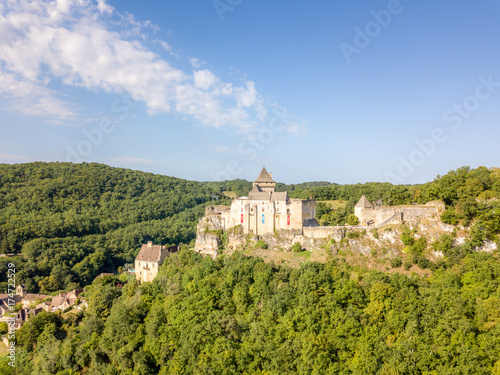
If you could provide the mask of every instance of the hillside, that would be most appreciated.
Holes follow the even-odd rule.
[[[16,165],[0,164],[0,253],[20,253],[16,260],[19,264],[18,282],[23,282],[30,292],[51,292],[89,284],[100,272],[115,272],[119,267],[132,262],[141,244],[149,240],[162,244],[189,244],[194,240],[197,221],[215,194],[223,204],[231,201],[223,195],[225,191],[240,195],[252,185],[246,180],[215,182],[197,182],[95,164],[47,163],[29,163]],[[473,170],[464,167],[421,186],[396,186],[386,183],[370,183],[351,185],[343,185],[315,182],[292,185],[278,184],[280,190],[287,190],[292,197],[307,198],[311,196],[322,201],[343,201],[338,205],[318,203],[317,218],[324,225],[344,224],[352,212],[355,203],[363,193],[372,201],[383,198],[384,204],[401,204],[422,203],[437,199],[444,201],[447,206],[443,219],[446,223],[467,226],[471,223],[471,246],[477,246],[486,238],[494,240],[500,226],[496,209],[500,192],[500,173],[495,169],[480,168]],[[6,264],[13,258],[0,258],[0,289],[5,289]]]
[[[95,164],[45,163],[31,163],[16,165],[0,164],[0,253],[23,253],[16,260],[19,271],[17,275],[18,282],[23,282],[31,292],[51,292],[77,285],[88,285],[100,272],[116,272],[117,268],[133,261],[141,244],[149,240],[164,244],[189,244],[194,238],[195,223],[204,210],[205,205],[212,197],[212,191],[203,183]],[[11,260],[4,258],[0,260],[0,289],[4,290],[6,264]]]
[[[351,205],[364,193],[371,200],[383,199],[392,204],[408,204],[442,200],[447,206],[437,227],[432,221],[414,228],[388,226],[375,231],[353,232],[340,242],[330,242],[319,252],[288,253],[261,249],[259,241],[250,248],[225,250],[216,260],[191,252],[197,222],[215,194],[224,204],[231,201],[221,193],[242,190],[250,183],[242,180],[202,183],[94,164],[34,163],[18,165],[0,165],[0,243],[2,251],[20,253],[17,257],[0,258],[0,277],[4,277],[7,262],[16,262],[16,283],[24,282],[30,291],[52,292],[87,285],[88,310],[66,315],[42,313],[29,320],[18,333],[17,374],[92,374],[115,373],[161,374],[194,373],[200,374],[277,373],[319,374],[328,373],[413,373],[500,374],[500,250],[476,251],[486,243],[500,243],[500,174],[498,170],[460,168],[421,186],[401,186],[379,183],[341,185],[318,183],[303,184],[291,190],[293,195],[327,201],[318,212],[318,219],[328,222],[346,220]],[[185,244],[180,252],[167,259],[154,282],[140,285],[125,274],[93,280],[99,272],[114,271],[133,260],[141,243],[148,240],[165,244]],[[6,357],[0,357],[0,373],[11,374]],[[365,249],[356,254],[354,248]]]

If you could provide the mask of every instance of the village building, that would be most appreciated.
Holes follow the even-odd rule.
[[[10,307],[8,304],[7,297],[3,297],[3,295],[0,295],[0,316],[2,316],[9,313],[10,312]]]
[[[23,297],[27,294],[27,290],[24,284],[19,284],[16,288],[16,295]]]
[[[159,268],[167,256],[178,251],[180,246],[172,246],[168,247],[160,245],[153,245],[152,241],[148,241],[148,244],[143,244],[135,260],[135,273],[136,279],[140,282],[150,282],[157,276]]]
[[[24,308],[20,310],[19,310],[16,315],[15,322],[16,329],[20,329],[24,323],[41,312],[44,311],[40,308],[35,309],[31,308]]]
[[[74,306],[78,300],[80,294],[84,292],[84,289],[75,289],[68,292],[61,292],[58,296],[53,298],[49,305],[45,304],[36,306],[42,308],[47,311],[51,311],[64,310],[71,306]]]
[[[49,298],[53,298],[52,296],[40,294],[39,294],[28,293],[23,296],[21,300],[23,307],[28,308],[26,307],[31,307],[37,304],[43,300]]]

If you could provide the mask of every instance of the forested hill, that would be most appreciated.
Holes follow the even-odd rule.
[[[89,284],[100,272],[115,272],[119,266],[132,262],[142,243],[150,240],[160,244],[189,244],[194,241],[196,224],[215,194],[221,204],[230,204],[230,198],[223,198],[223,191],[231,191],[239,195],[247,194],[251,187],[251,182],[240,180],[217,182],[197,182],[97,164],[45,163],[38,162],[16,165],[0,164],[0,253],[22,253],[15,259],[18,268],[17,281],[25,284],[30,292],[51,292]],[[475,245],[487,237],[493,239],[500,231],[500,222],[497,208],[500,195],[500,174],[498,169],[462,167],[424,185],[396,186],[386,183],[370,183],[351,185],[341,185],[324,182],[311,182],[293,185],[277,184],[278,191],[288,191],[291,197],[302,198],[314,197],[318,200],[342,200],[346,204],[334,209],[322,203],[318,204],[317,216],[321,223],[327,225],[344,224],[352,211],[355,203],[364,193],[371,201],[383,198],[385,204],[401,204],[422,203],[437,199],[445,201],[447,208],[442,218],[446,223],[467,225],[474,223]],[[0,258],[0,292],[6,289],[6,266],[13,258]]]
[[[40,163],[17,164],[0,164],[0,253],[23,253],[24,257],[18,257],[18,282],[24,282],[30,292],[41,291],[48,292],[55,291],[78,284],[82,286],[90,283],[99,272],[115,271],[117,267],[133,260],[140,244],[150,240],[164,244],[177,244],[188,243],[194,239],[197,220],[203,214],[205,205],[212,197],[212,191],[203,183],[125,169],[113,168],[102,164]],[[7,259],[0,262],[2,276]]]

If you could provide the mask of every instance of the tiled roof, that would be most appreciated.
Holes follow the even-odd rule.
[[[271,200],[274,201],[287,201],[288,197],[287,192],[273,192],[271,196]]]
[[[249,194],[249,199],[251,200],[255,200],[270,201],[271,199],[271,192],[267,191],[268,192],[257,192],[251,191]]]
[[[256,180],[253,182],[261,182],[259,183],[266,182],[275,183],[271,176],[267,171],[265,167],[263,167],[263,168]]]
[[[145,261],[154,261],[159,262],[161,259],[162,252],[165,251],[165,246],[159,245],[154,245],[150,242],[147,243],[149,244],[143,244],[137,257],[136,256],[136,260]]]
[[[373,207],[371,203],[369,202],[365,196],[366,195],[363,195],[355,206],[356,207],[367,208],[371,208]]]
[[[54,307],[62,305],[66,299],[66,297],[54,297],[51,302],[51,305]]]
[[[50,297],[52,296],[39,294],[28,293],[22,299],[23,301],[27,301],[42,300]]]

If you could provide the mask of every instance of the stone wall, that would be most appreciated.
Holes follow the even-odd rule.
[[[411,225],[415,225],[422,219],[438,219],[444,208],[444,204],[437,202],[430,202],[424,205],[389,206],[370,208],[363,208],[357,211],[361,225],[369,225],[373,227],[377,227],[390,224],[399,224],[403,222],[407,222]],[[368,224],[371,220],[374,223]]]
[[[337,227],[331,226],[333,227],[304,227],[303,231],[303,235],[306,237],[315,239],[326,238],[332,238],[338,241],[342,240],[345,236],[346,232],[346,227],[341,227],[337,226]]]

